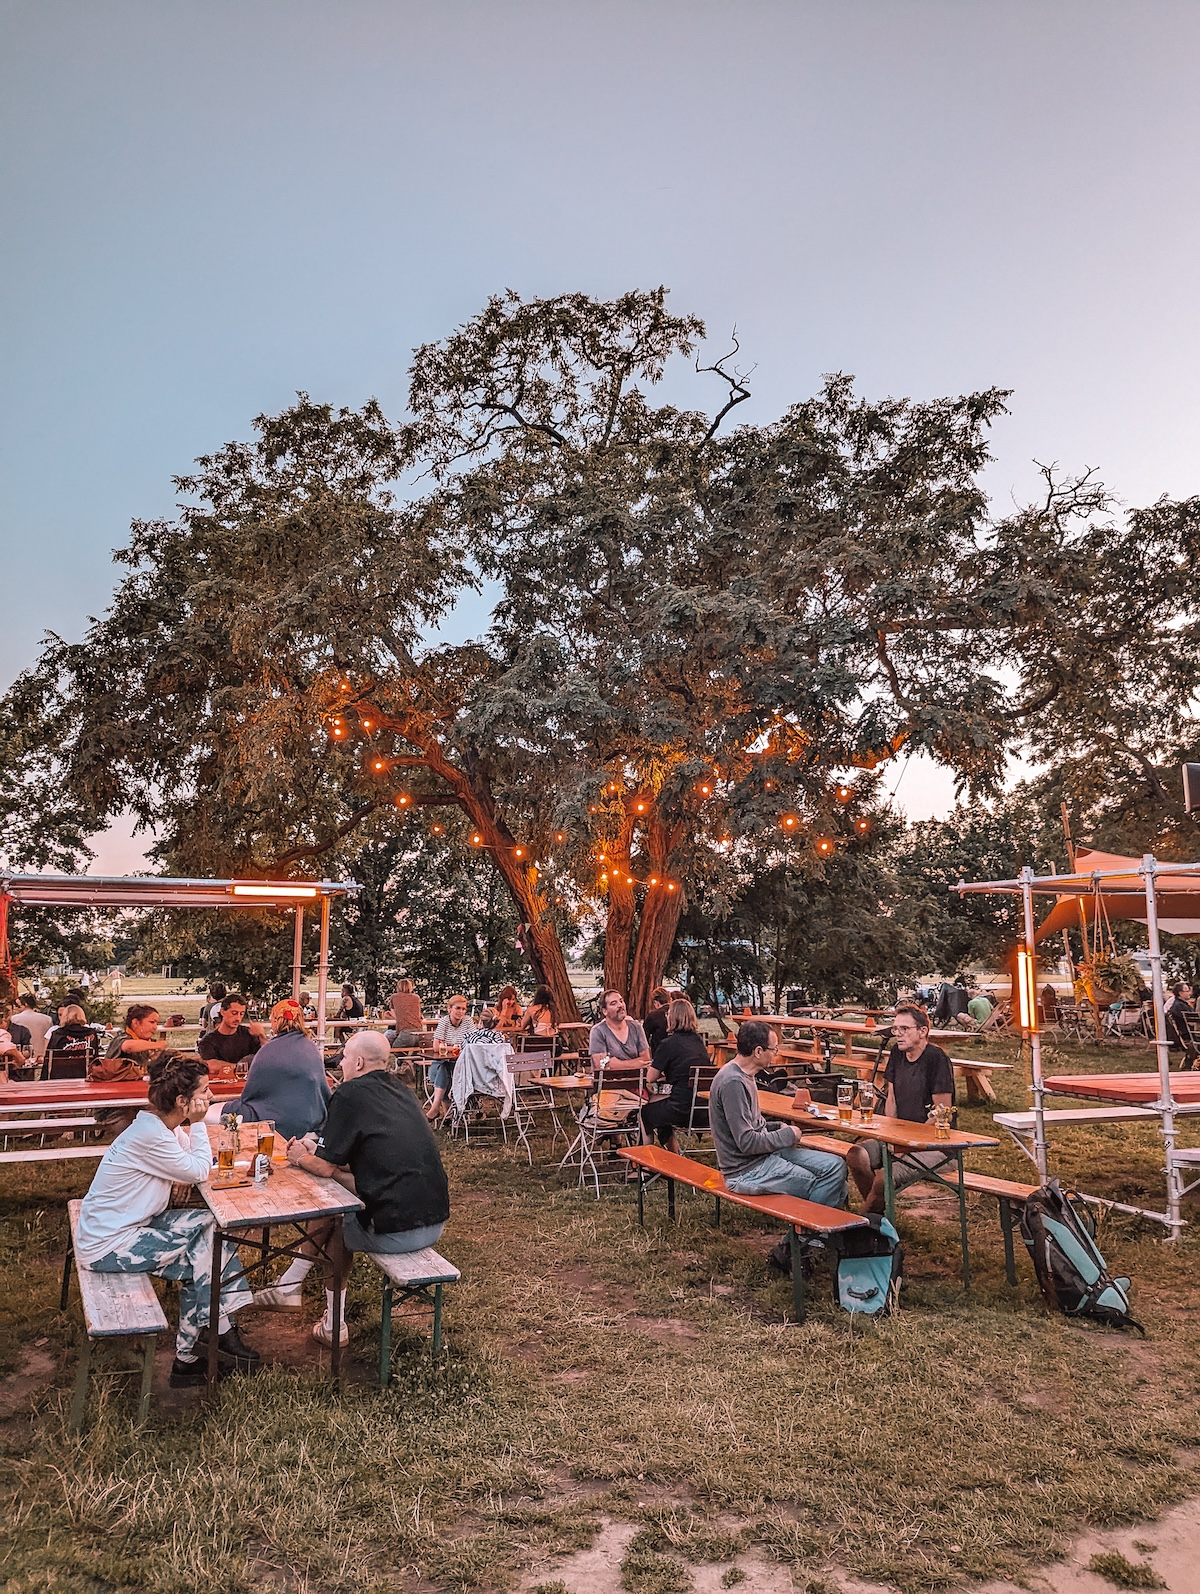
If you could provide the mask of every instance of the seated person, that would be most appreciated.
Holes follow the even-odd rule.
[[[1170,1049],[1183,1049],[1182,1067],[1195,1068],[1200,1062],[1200,1049],[1195,1038],[1195,1017],[1194,994],[1192,986],[1186,981],[1175,984],[1172,988],[1173,999],[1166,1009],[1166,1026]]]
[[[523,1012],[516,988],[509,983],[503,987],[499,993],[496,1006],[497,1020],[497,1027],[502,1033],[506,1034],[516,1030],[523,1016]]]
[[[222,1002],[227,993],[227,987],[221,981],[213,981],[208,987],[208,1001],[202,1005],[199,1014],[199,1024],[202,1033],[206,1030],[215,1026],[219,1019]]]
[[[925,1010],[912,1004],[897,1006],[891,1029],[894,1042],[885,1071],[886,1099],[882,1115],[925,1125],[934,1107],[954,1105],[953,1062],[941,1048],[929,1042],[930,1019]],[[852,1147],[846,1162],[869,1213],[883,1213],[885,1201],[882,1144],[875,1140],[864,1140]],[[952,1153],[933,1151],[904,1152],[904,1160],[893,1164],[893,1185],[897,1191],[922,1180],[926,1170],[936,1171],[953,1160]]]
[[[278,1133],[289,1140],[317,1129],[324,1117],[331,1092],[319,1048],[309,1036],[298,1003],[287,999],[271,1009],[270,1022],[275,1035],[254,1054],[239,1102],[230,1103],[225,1111],[239,1112],[246,1121],[274,1121]]]
[[[365,1010],[363,1004],[358,998],[352,985],[346,984],[341,987],[341,997],[338,1015],[339,1020],[361,1020],[365,1015]]]
[[[7,1037],[6,1042],[0,1049],[5,1051],[26,1048],[32,1051],[33,1039],[31,1031],[21,1020],[20,1016],[14,1017],[12,1010],[8,1003],[0,1003],[0,1032]]]
[[[149,1064],[166,1051],[165,1044],[158,1038],[159,1011],[149,1004],[133,1004],[126,1010],[124,1031],[113,1037],[106,1050],[105,1057],[89,1068],[89,1077],[95,1082],[119,1082],[143,1079]]]
[[[736,1055],[716,1073],[709,1091],[709,1122],[721,1171],[730,1189],[741,1194],[786,1194],[836,1208],[846,1205],[847,1176],[841,1157],[803,1147],[801,1128],[785,1123],[768,1124],[759,1108],[756,1074],[775,1064],[779,1041],[775,1030],[761,1021],[749,1020],[739,1026]],[[772,1258],[784,1265],[787,1252],[777,1246]]]
[[[477,1028],[468,1031],[461,1044],[508,1045],[506,1037],[499,1029],[499,1016],[496,1010],[487,1007],[480,1015]]]
[[[609,1061],[627,1062],[639,1065],[650,1063],[650,1049],[642,1024],[628,1015],[624,998],[619,991],[611,990],[604,993],[601,1006],[603,1017],[589,1031],[589,1051],[594,1066]]]
[[[216,1027],[201,1036],[197,1046],[198,1055],[207,1062],[219,1062],[236,1067],[238,1063],[257,1054],[265,1038],[263,1026],[257,1023],[246,1025],[246,998],[239,993],[229,993],[222,999],[219,1022]]]
[[[415,1047],[423,1044],[425,1037],[421,1000],[415,991],[413,980],[399,977],[390,1001],[390,1005],[393,1018],[393,1044],[399,1047]]]
[[[344,1315],[346,1283],[355,1250],[394,1255],[419,1250],[438,1242],[449,1215],[448,1185],[435,1139],[412,1089],[388,1072],[389,1050],[384,1036],[366,1030],[350,1037],[343,1056],[343,1082],[334,1093],[319,1137],[289,1142],[288,1161],[313,1175],[334,1179],[365,1202],[363,1212],[347,1214],[343,1220],[344,1261],[336,1282],[327,1271],[326,1314],[313,1328],[313,1337],[324,1344],[333,1343],[333,1288],[342,1290],[342,1344],[349,1340]],[[292,1263],[274,1287],[255,1294],[255,1306],[300,1310],[302,1282],[332,1231],[332,1220],[310,1224],[303,1257]]]
[[[26,994],[19,997],[16,1003],[15,1014],[16,1020],[30,1032],[33,1055],[35,1059],[39,1059],[44,1055],[47,1035],[53,1026],[50,1017],[39,1010],[33,996]]]
[[[100,1273],[144,1272],[180,1282],[179,1319],[171,1387],[204,1383],[215,1219],[206,1207],[170,1209],[172,1184],[201,1185],[208,1180],[213,1158],[203,1118],[211,1102],[204,1063],[191,1055],[166,1053],[149,1065],[148,1107],[109,1145],[83,1201],[76,1236],[76,1253],[81,1263]],[[243,1342],[229,1319],[252,1300],[236,1249],[229,1249],[224,1262],[218,1327],[219,1371],[249,1371],[258,1365],[258,1353]]]
[[[556,1030],[556,1016],[553,995],[547,986],[542,985],[536,988],[530,1004],[515,1026],[517,1032],[547,1037],[554,1037]]]
[[[658,987],[651,993],[650,1006],[643,1020],[643,1028],[649,1043],[652,1057],[655,1053],[659,1044],[665,1039],[668,1031],[668,1014],[671,998],[664,988]]]
[[[655,1052],[646,1076],[647,1082],[653,1084],[664,1079],[670,1087],[670,1094],[650,1100],[641,1110],[641,1122],[649,1140],[656,1138],[668,1151],[678,1152],[675,1130],[688,1124],[692,1106],[694,1069],[710,1063],[707,1045],[699,1032],[695,1009],[687,998],[675,998],[666,1010],[667,1033]]]
[[[435,1046],[458,1048],[465,1043],[466,1037],[473,1027],[467,1016],[468,1002],[464,995],[455,995],[447,1003],[447,1014],[439,1020],[433,1035]],[[425,1116],[433,1121],[444,1109],[444,1104],[452,1083],[452,1063],[439,1055],[431,1060],[428,1070],[428,1079],[433,1092],[432,1099]]]
[[[302,1016],[308,1026],[316,1026],[318,1016],[316,1004],[310,992],[306,990],[301,990],[298,997]]]
[[[60,1023],[49,1032],[47,1039],[47,1078],[86,1078],[90,1067],[98,1055],[100,1038],[95,1029],[88,1025],[83,1007],[68,1002],[59,1009]]]

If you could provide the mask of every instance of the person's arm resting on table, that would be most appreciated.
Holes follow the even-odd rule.
[[[731,1084],[722,1091],[720,1103],[730,1135],[740,1155],[750,1158],[762,1157],[796,1145],[801,1144],[801,1129],[785,1123],[768,1124],[755,1114],[752,1089],[748,1081],[743,1088],[734,1088]]]

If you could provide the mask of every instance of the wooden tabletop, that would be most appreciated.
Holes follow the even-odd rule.
[[[363,1208],[363,1202],[334,1180],[318,1178],[288,1163],[285,1158],[273,1160],[271,1173],[265,1184],[222,1189],[216,1169],[206,1183],[197,1188],[222,1229],[250,1226],[262,1226],[341,1214]],[[240,1127],[243,1149],[234,1160],[238,1176],[246,1176],[255,1153],[257,1124],[245,1123]],[[220,1125],[207,1125],[209,1138],[215,1156],[221,1142],[222,1131]],[[282,1137],[276,1137],[276,1147],[282,1145]]]
[[[0,1109],[42,1109],[56,1107],[90,1106],[105,1107],[148,1106],[148,1089],[145,1081],[97,1082],[86,1080],[53,1080],[48,1081],[12,1082],[0,1086]],[[209,1082],[214,1099],[226,1099],[240,1095],[244,1081],[216,1079]]]
[[[1045,1090],[1057,1094],[1114,1102],[1123,1105],[1149,1104],[1160,1099],[1161,1083],[1159,1072],[1090,1074],[1055,1076],[1044,1080]],[[1181,1102],[1200,1102],[1200,1071],[1171,1071],[1170,1078],[1172,1098]]]
[[[820,1107],[820,1118],[809,1112],[807,1105],[798,1105],[792,1098],[761,1090],[758,1094],[760,1107],[764,1116],[792,1123],[801,1128],[826,1133],[835,1130],[860,1138],[877,1140],[899,1149],[918,1150],[953,1150],[971,1147],[996,1147],[999,1143],[998,1139],[951,1128],[945,1138],[938,1137],[933,1126],[876,1114],[870,1122],[863,1122],[857,1110],[849,1123],[840,1120],[835,1108]]]

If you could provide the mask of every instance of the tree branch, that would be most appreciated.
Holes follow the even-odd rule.
[[[751,396],[751,391],[745,384],[750,372],[743,376],[735,370],[732,375],[724,369],[725,362],[735,356],[740,350],[735,328],[732,335],[733,349],[710,366],[701,367],[697,358],[695,365],[697,374],[711,373],[717,375],[728,384],[730,391],[727,401],[713,420],[699,446],[703,448],[714,436],[725,418],[733,409]]]

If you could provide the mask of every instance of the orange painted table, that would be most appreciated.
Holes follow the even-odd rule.
[[[1054,1076],[1044,1080],[1044,1089],[1054,1094],[1112,1102],[1121,1105],[1149,1105],[1159,1101],[1161,1093],[1161,1080],[1158,1072],[1087,1074]],[[1200,1103],[1200,1071],[1171,1071],[1170,1078],[1172,1097],[1178,1103]]]

